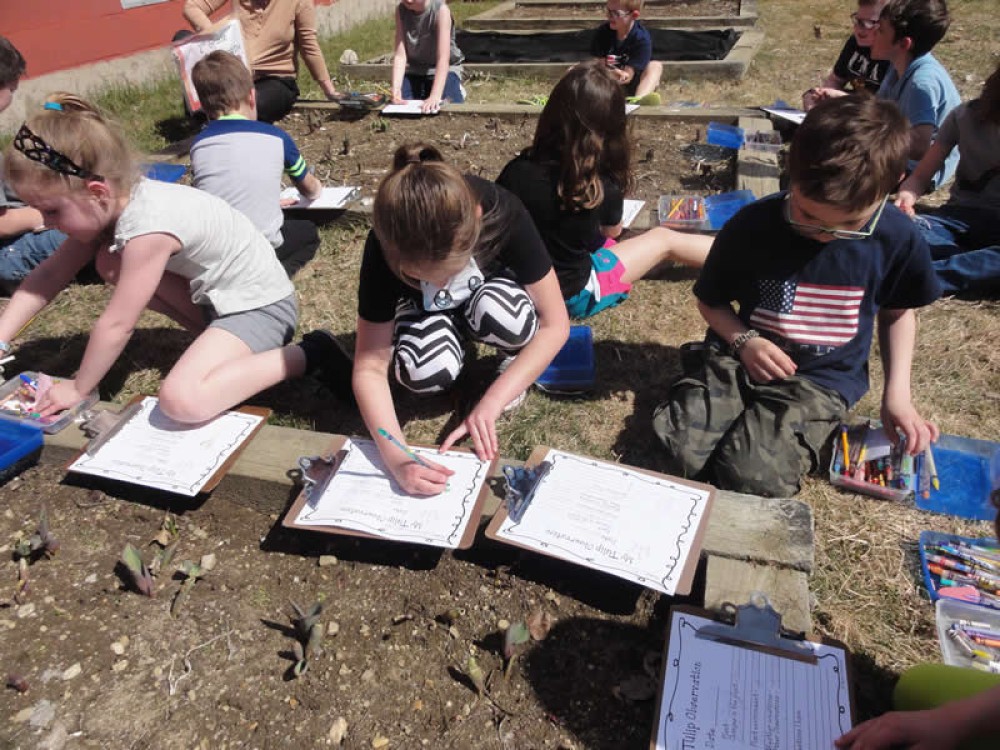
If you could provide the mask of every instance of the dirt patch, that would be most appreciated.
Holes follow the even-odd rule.
[[[691,0],[687,2],[672,2],[664,4],[645,4],[641,14],[642,18],[695,17],[734,17],[740,14],[740,0]],[[607,19],[605,9],[600,6],[588,7],[573,3],[547,5],[543,7],[519,5],[494,17],[499,18],[543,18],[547,19],[562,18],[593,18],[595,25]]]
[[[0,748],[56,747],[70,735],[73,747],[156,748],[273,748],[330,746],[329,731],[341,717],[347,722],[346,748],[371,748],[384,736],[388,748],[639,748],[647,746],[654,702],[620,697],[618,686],[654,671],[663,631],[663,600],[627,583],[478,541],[474,551],[451,554],[420,548],[280,531],[277,520],[237,504],[221,489],[199,507],[173,506],[180,539],[174,561],[156,580],[156,598],[146,598],[126,588],[116,573],[117,560],[128,542],[149,558],[166,509],[147,498],[118,499],[94,490],[60,484],[62,469],[38,466],[0,489],[3,600],[12,595],[16,574],[10,541],[17,532],[33,533],[40,507],[47,507],[52,531],[62,544],[54,558],[34,561],[24,605],[0,608],[0,650],[3,673],[21,677],[28,690],[0,692]],[[324,651],[299,679],[289,679],[293,642],[289,629],[290,600],[304,606],[323,601]],[[502,675],[500,627],[541,609],[558,619],[546,639],[529,645],[507,680]],[[218,565],[194,585],[175,618],[170,603],[182,584],[173,572],[178,563],[214,553]],[[485,675],[491,700],[477,697],[463,672],[472,653]]]
[[[441,114],[435,117],[419,118],[385,117],[370,115],[354,121],[336,119],[337,115],[312,111],[292,115],[282,122],[324,184],[360,186],[364,197],[373,197],[379,183],[388,170],[392,154],[398,146],[408,142],[427,141],[437,146],[449,161],[463,171],[495,180],[506,163],[532,142],[538,117],[526,115],[507,117]],[[633,197],[645,200],[653,207],[659,195],[681,191],[702,194],[731,190],[735,182],[733,152],[702,143],[705,129],[703,125],[631,118],[630,122],[634,141],[636,188]]]

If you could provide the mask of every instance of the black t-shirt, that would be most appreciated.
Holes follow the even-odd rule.
[[[485,216],[500,204],[511,215],[510,224],[504,232],[502,243],[494,258],[488,259],[475,258],[486,279],[496,276],[501,272],[508,272],[516,282],[523,286],[538,282],[548,273],[552,265],[543,243],[529,215],[518,199],[506,190],[487,180],[471,175],[464,176],[476,196]],[[358,314],[364,320],[375,324],[394,320],[396,305],[400,299],[409,298],[422,305],[421,291],[405,283],[390,270],[374,231],[370,231],[364,247],[358,290]]]
[[[867,47],[860,47],[852,34],[845,44],[839,57],[834,66],[833,71],[836,76],[848,82],[862,81],[866,89],[873,93],[877,92],[890,64],[888,60],[873,60],[870,56],[871,49]]]
[[[892,204],[886,205],[872,235],[864,239],[838,239],[825,243],[800,235],[783,217],[783,193],[743,207],[719,232],[693,290],[697,298],[713,308],[736,302],[741,321],[781,347],[797,365],[797,374],[840,394],[850,406],[868,390],[868,363],[875,316],[879,309],[908,309],[928,305],[940,296],[940,285],[931,264],[929,248],[913,222]],[[710,330],[709,339],[719,340]]]
[[[623,193],[611,179],[603,178],[604,200],[599,207],[574,212],[565,210],[561,205],[558,195],[558,165],[538,163],[522,155],[507,164],[496,182],[520,198],[530,214],[547,248],[557,275],[564,299],[568,299],[578,293],[586,285],[591,269],[590,255],[603,245],[605,238],[600,231],[600,226],[615,226],[621,222],[623,213]]]

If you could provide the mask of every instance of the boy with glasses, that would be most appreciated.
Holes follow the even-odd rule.
[[[700,311],[710,327],[705,341],[682,347],[683,376],[671,386],[668,399],[654,411],[654,429],[666,448],[671,472],[707,481],[723,489],[784,497],[798,492],[802,475],[823,466],[820,456],[848,410],[868,389],[868,361],[874,324],[877,320],[885,377],[881,415],[887,434],[894,443],[904,434],[908,453],[917,454],[938,436],[937,427],[917,413],[910,396],[910,370],[915,338],[915,308],[930,304],[941,294],[925,240],[902,212],[885,201],[904,171],[909,138],[907,122],[895,105],[872,97],[851,96],[822,101],[809,112],[792,141],[789,165],[790,190],[748,205],[720,230],[694,289]]]
[[[624,87],[626,96],[630,102],[648,105],[660,105],[660,97],[656,91],[662,74],[662,63],[652,60],[652,42],[650,34],[639,21],[642,4],[641,0],[608,0],[606,10],[608,21],[596,30],[591,46],[591,55],[605,59],[619,83]]]
[[[803,96],[803,109],[807,111],[817,102],[829,94],[829,90],[844,91],[849,87],[855,91],[867,90],[872,93],[877,92],[888,68],[889,62],[885,60],[873,60],[870,55],[870,49],[875,30],[878,26],[880,13],[887,0],[858,0],[857,10],[850,15],[853,27],[853,34],[849,37],[831,71],[820,86],[809,90]]]

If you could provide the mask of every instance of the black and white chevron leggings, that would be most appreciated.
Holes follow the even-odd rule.
[[[494,347],[509,355],[523,348],[533,338],[538,326],[536,310],[527,292],[510,279],[494,278],[483,283],[463,306],[448,311],[428,312],[412,300],[402,300],[397,307],[394,333],[395,343],[393,366],[397,380],[410,391],[421,394],[434,394],[447,389],[455,382],[463,366],[465,342],[471,339]]]

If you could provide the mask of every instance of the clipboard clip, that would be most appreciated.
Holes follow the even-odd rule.
[[[534,496],[535,491],[542,480],[552,468],[552,463],[546,460],[532,468],[507,465],[502,466],[502,472],[505,484],[504,491],[508,518],[515,522],[519,522]]]
[[[715,623],[698,628],[696,637],[722,642],[737,646],[766,651],[790,658],[815,664],[817,660],[815,652],[805,641],[782,636],[781,616],[771,605],[766,595],[759,591],[752,594],[749,603],[735,607],[735,621],[733,625]]]
[[[297,461],[303,486],[303,492],[309,507],[315,509],[318,502],[324,493],[331,480],[342,457],[343,451],[336,455],[332,454],[324,456],[302,456]]]

